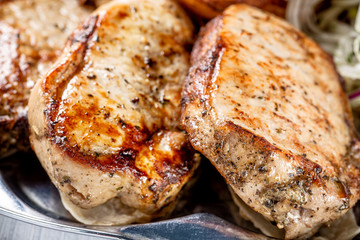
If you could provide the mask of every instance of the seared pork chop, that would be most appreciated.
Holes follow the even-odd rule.
[[[283,20],[246,5],[235,5],[230,7],[220,16],[211,21],[203,30],[192,52],[192,66],[184,87],[182,123],[191,138],[192,146],[206,156],[216,167],[234,191],[247,205],[270,221],[274,221],[279,229],[285,229],[287,239],[308,236],[315,232],[322,224],[333,220],[345,214],[359,200],[359,142],[352,123],[352,117],[347,99],[342,88],[331,57],[310,39]]]
[[[181,190],[191,177],[198,165],[200,159],[191,149],[184,132],[179,129],[181,110],[180,106],[181,88],[189,67],[189,54],[185,48],[193,42],[193,27],[190,21],[180,7],[171,0],[124,0],[111,2],[104,5],[90,16],[80,28],[76,30],[70,38],[63,53],[51,71],[37,83],[31,95],[29,106],[30,140],[33,148],[52,181],[60,191],[64,205],[79,221],[88,224],[125,224],[135,222],[146,222],[169,214],[173,208]]]
[[[27,105],[30,94],[30,90],[34,85],[40,75],[45,73],[63,48],[67,38],[70,34],[83,19],[91,13],[92,8],[80,6],[77,0],[20,0],[16,1],[0,1],[0,157],[5,155],[16,149],[26,149],[30,146],[28,142]]]

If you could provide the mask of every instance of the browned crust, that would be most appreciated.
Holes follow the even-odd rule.
[[[79,149],[69,144],[66,131],[59,135],[57,129],[63,128],[62,123],[55,121],[57,114],[63,91],[71,78],[79,72],[83,68],[83,64],[88,47],[97,39],[97,29],[102,19],[97,15],[88,18],[80,28],[70,37],[65,49],[71,49],[69,55],[47,75],[45,80],[42,85],[42,89],[46,97],[45,99],[46,109],[44,112],[49,133],[46,137],[58,148],[72,160],[81,164],[95,168],[105,172],[124,172],[129,171],[137,177],[146,176],[148,175],[135,166],[135,160],[141,149],[145,146],[151,146],[156,143],[153,136],[161,136],[165,133],[161,131],[151,134],[147,128],[138,128],[122,121],[118,123],[126,133],[126,137],[118,153],[110,155],[105,155],[101,153],[93,152],[89,154],[80,153]],[[163,178],[163,183],[158,190],[166,187],[167,183],[173,184],[179,182],[191,172],[195,164],[193,157],[194,151],[192,151],[189,143],[185,142],[180,149],[176,149],[174,156],[158,155],[155,170],[159,176]],[[85,111],[87,116],[95,116],[97,110],[94,105],[94,109],[77,109],[79,116],[85,116]],[[119,136],[117,131],[104,124],[104,126],[98,126],[99,131],[104,130],[115,137]]]
[[[220,17],[215,18],[208,23],[206,27],[202,28],[198,39],[194,45],[191,56],[191,62],[192,66],[189,71],[189,75],[187,77],[185,81],[183,90],[182,95],[182,110],[190,103],[197,99],[201,99],[201,104],[205,103],[207,99],[202,99],[206,96],[204,89],[209,92],[211,83],[211,79],[214,73],[216,62],[219,61],[221,52],[223,47],[223,43],[221,37],[219,33],[222,25],[222,16],[218,16]]]
[[[213,18],[203,29],[202,27],[199,37],[194,46],[191,56],[192,67],[189,72],[189,74],[185,82],[182,98],[182,109],[185,109],[187,104],[188,104],[199,98],[202,105],[207,108],[206,104],[208,99],[204,98],[211,93],[213,87],[212,84],[212,80],[216,74],[215,70],[217,62],[221,60],[221,53],[224,47],[225,48],[220,32],[221,31],[223,15]],[[342,101],[342,105],[345,106],[345,120],[351,131],[353,142],[352,140],[352,145],[358,144],[359,136],[354,126],[353,121],[352,114],[348,99],[344,91],[339,91],[339,97]],[[291,28],[287,28],[287,32],[291,33],[303,46],[306,36],[302,33]],[[324,51],[322,51],[322,57],[331,64],[336,73],[336,67],[330,55]],[[342,86],[342,80],[339,74],[339,82]],[[316,43],[314,43],[320,50],[320,46]]]
[[[219,39],[217,38],[219,37],[218,33],[222,26],[222,20],[223,16],[219,16],[211,21],[204,27],[200,29],[200,32],[198,36],[198,40],[195,43],[192,49],[191,57],[190,62],[191,60],[191,65],[193,65],[201,60],[201,58],[205,55],[208,50],[209,52],[209,48],[215,45],[215,41],[216,43]],[[218,46],[219,49],[222,46]]]
[[[240,170],[236,169],[236,164],[231,159],[231,153],[223,151],[223,144],[231,142],[231,138],[239,140],[250,152],[255,151],[253,156],[246,156],[256,163],[257,159],[262,159],[266,162],[271,161],[270,154],[276,153],[296,168],[298,174],[281,188],[286,189],[297,187],[298,182],[307,193],[311,196],[311,188],[326,189],[326,193],[337,197],[340,201],[341,205],[332,210],[337,215],[333,219],[341,215],[357,201],[360,171],[359,164],[357,157],[353,156],[351,152],[359,153],[359,143],[355,129],[352,123],[351,111],[345,94],[341,91],[339,97],[346,108],[345,120],[351,131],[353,141],[351,142],[344,160],[350,169],[344,170],[335,165],[336,173],[330,177],[319,165],[302,155],[294,155],[273,145],[263,138],[231,122],[220,123],[213,120],[208,114],[212,109],[209,97],[214,87],[213,83],[217,75],[217,65],[221,60],[223,52],[226,48],[222,39],[221,31],[223,15],[211,20],[201,32],[200,37],[195,44],[192,54],[192,66],[185,82],[182,99],[182,125],[189,134],[193,147],[205,155],[220,172],[229,184],[239,189],[243,188],[245,182],[249,180],[250,176],[244,177],[240,171],[244,171],[248,174],[255,169],[255,165],[248,166]],[[279,221],[282,217],[271,212],[270,220]],[[302,33],[292,30],[300,42],[305,37]],[[331,57],[323,51],[323,57],[332,63]],[[266,189],[277,189],[278,185],[268,185]],[[346,181],[339,176],[346,171]],[[276,201],[284,201],[285,199],[277,198]],[[229,148],[236,149],[231,143]],[[206,130],[210,125],[212,131]],[[252,202],[242,199],[248,204]],[[351,187],[353,193],[349,192]],[[319,224],[312,227],[317,228]],[[336,65],[332,64],[334,69]]]

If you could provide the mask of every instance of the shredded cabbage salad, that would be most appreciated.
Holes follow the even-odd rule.
[[[360,130],[360,0],[330,0],[326,1],[320,0],[289,0],[287,11],[287,20],[310,36],[324,48],[328,52],[333,55],[334,61],[340,74],[344,78],[346,88],[354,114],[356,124]]]

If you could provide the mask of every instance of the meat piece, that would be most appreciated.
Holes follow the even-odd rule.
[[[285,228],[287,238],[304,237],[312,234],[324,223],[331,221],[345,214],[359,200],[359,142],[352,123],[352,117],[347,99],[342,88],[332,60],[317,44],[283,20],[246,5],[234,5],[225,10],[224,14],[211,21],[203,30],[192,52],[192,66],[183,91],[183,106],[182,123],[191,138],[192,146],[206,156],[223,176],[234,191],[247,205],[270,221],[274,221],[278,228]]]
[[[287,2],[286,0],[177,0],[197,15],[206,19],[211,19],[222,13],[224,9],[233,4],[247,4],[264,10],[272,13],[276,15],[281,17],[285,17]]]
[[[27,149],[29,146],[28,140],[27,107],[30,91],[41,74],[44,74],[49,68],[63,47],[68,36],[83,19],[90,14],[92,8],[80,6],[76,0],[24,0],[20,1],[0,1],[0,157],[10,153],[16,149]]]
[[[193,41],[193,26],[181,8],[171,0],[123,0],[105,4],[88,18],[81,27],[74,32],[57,62],[50,72],[37,83],[30,97],[29,108],[30,140],[33,148],[52,181],[60,191],[64,205],[79,221],[88,224],[125,224],[135,222],[146,222],[169,214],[173,208],[181,190],[191,177],[199,163],[199,156],[194,154],[184,132],[179,129],[181,110],[180,106],[181,88],[189,67],[189,54],[185,47]]]

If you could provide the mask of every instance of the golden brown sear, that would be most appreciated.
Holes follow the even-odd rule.
[[[286,239],[310,236],[323,224],[331,221],[343,215],[358,201],[360,194],[360,144],[352,122],[351,112],[347,98],[341,86],[332,58],[313,41],[284,20],[244,4],[231,6],[220,16],[207,23],[192,51],[192,65],[183,90],[183,105],[182,124],[189,134],[193,147],[207,157],[223,176],[239,198],[246,204],[285,231]]]
[[[88,224],[124,224],[136,222],[145,222],[168,215],[174,207],[183,186],[189,181],[198,165],[199,159],[191,149],[184,132],[179,129],[181,89],[189,67],[189,54],[185,48],[193,41],[193,27],[190,21],[177,3],[170,0],[127,0],[110,2],[99,8],[72,34],[62,54],[50,72],[37,83],[31,95],[29,106],[30,139],[33,148],[52,181],[60,191],[64,205],[79,221]]]

